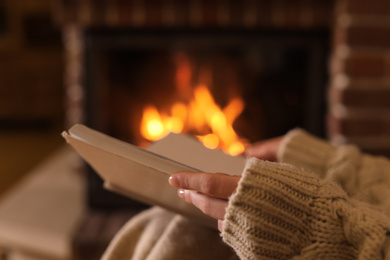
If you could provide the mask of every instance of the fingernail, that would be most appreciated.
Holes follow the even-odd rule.
[[[169,178],[169,184],[173,186],[178,187],[179,185],[179,181],[177,176],[175,175],[171,175]]]
[[[185,190],[183,189],[179,189],[178,191],[178,195],[180,198],[184,198]]]

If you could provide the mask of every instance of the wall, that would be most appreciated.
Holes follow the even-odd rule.
[[[1,128],[6,127],[33,127],[49,126],[56,124],[62,124],[63,118],[63,51],[60,30],[54,27],[51,12],[52,8],[50,0],[0,0],[0,124]]]
[[[336,23],[334,29],[333,54],[330,61],[330,68],[331,82],[329,88],[329,137],[336,143],[353,143],[357,144],[366,151],[379,154],[390,155],[390,15],[390,0],[376,0],[368,2],[363,0],[338,0],[335,9]]]

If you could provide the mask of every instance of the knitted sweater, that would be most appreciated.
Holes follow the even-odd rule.
[[[236,252],[241,259],[383,259],[387,254],[388,241],[387,234],[390,230],[390,219],[381,211],[389,209],[390,175],[390,163],[385,159],[362,155],[356,147],[348,146],[336,148],[300,130],[294,130],[287,135],[278,155],[280,163],[261,161],[253,158],[249,159],[236,192],[230,199],[223,227],[222,237]],[[381,209],[375,209],[363,202],[379,205]]]
[[[285,137],[278,155],[278,163],[249,158],[236,191],[230,198],[221,234],[207,228],[199,227],[182,217],[157,208],[153,208],[140,214],[123,227],[107,249],[102,259],[108,260],[137,259],[306,259],[390,259],[388,234],[390,230],[390,219],[386,214],[390,207],[390,162],[385,158],[363,155],[354,145],[337,148],[300,130],[293,130]],[[233,253],[227,245],[234,249]]]

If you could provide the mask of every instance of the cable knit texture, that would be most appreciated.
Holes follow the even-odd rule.
[[[390,230],[390,226],[387,218],[381,214],[349,200],[340,187],[334,183],[320,179],[316,176],[290,165],[263,161],[252,158],[248,162],[236,193],[231,197],[229,206],[226,213],[222,236],[225,242],[232,246],[241,259],[381,259],[382,247],[386,238],[386,233]]]
[[[390,172],[389,160],[363,155],[355,146],[348,146],[337,148],[298,129],[290,132],[284,139],[278,157],[282,163],[275,163],[258,160],[254,158],[249,159],[236,193],[231,197],[225,218],[222,236],[225,241],[234,248],[241,259],[383,259],[388,249],[388,240],[386,236],[390,229],[389,219],[385,214],[389,208]],[[382,206],[381,211],[363,203],[365,202]],[[345,193],[362,201],[353,200]]]
[[[390,163],[388,159],[383,157],[378,157],[362,154],[357,147],[350,145],[343,146],[337,148],[320,139],[310,135],[301,129],[296,129],[289,132],[285,137],[278,155],[278,160],[304,169],[309,172],[313,173],[322,178],[338,183],[347,193],[351,197],[370,204],[380,206],[387,211],[390,209]]]

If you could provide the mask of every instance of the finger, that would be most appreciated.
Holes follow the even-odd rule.
[[[181,198],[187,202],[192,204],[198,208],[204,213],[214,218],[219,219],[223,219],[225,214],[225,210],[228,205],[228,201],[226,200],[208,196],[193,190],[186,190],[180,189],[178,193]]]
[[[176,187],[184,189],[195,190],[207,195],[215,197],[224,199],[228,199],[236,189],[240,176],[231,176],[226,174],[218,173],[214,174],[210,173],[186,172],[181,172],[171,175],[169,180],[170,184]]]
[[[277,160],[276,156],[281,142],[283,138],[284,137],[278,137],[265,141],[261,141],[254,144],[246,148],[244,152],[245,155],[249,157],[256,157],[260,159],[272,161],[276,161]]]

